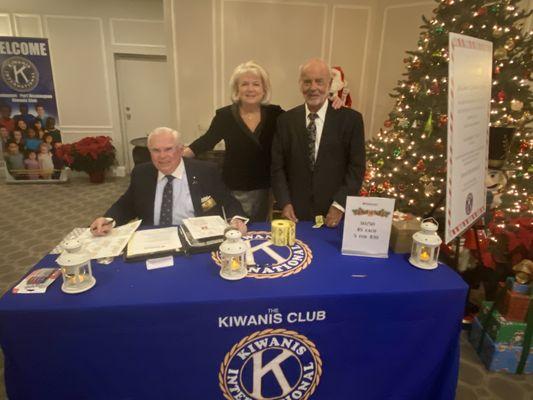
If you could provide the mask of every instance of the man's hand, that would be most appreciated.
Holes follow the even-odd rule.
[[[298,220],[295,214],[293,206],[289,203],[283,207],[282,214],[282,216],[296,223]]]
[[[100,217],[96,219],[95,219],[91,225],[90,224],[90,229],[91,233],[95,236],[103,236],[109,234],[113,228],[113,219],[109,219],[104,217]]]
[[[344,214],[341,210],[331,205],[326,216],[326,220],[325,222],[326,226],[332,228],[338,226]]]
[[[183,157],[189,158],[193,158],[195,157],[195,153],[189,148],[191,147],[185,147],[183,150]]]
[[[247,231],[247,227],[246,223],[242,220],[238,218],[233,218],[230,223],[230,226],[233,228],[237,229],[243,234],[245,234]]]

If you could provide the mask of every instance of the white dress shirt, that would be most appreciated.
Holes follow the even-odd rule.
[[[194,217],[194,209],[188,183],[187,175],[183,161],[182,160],[178,166],[171,175],[175,177],[172,181],[173,188],[172,225],[178,225],[182,224],[183,219],[187,218]],[[163,173],[158,171],[155,199],[154,200],[154,225],[159,225],[162,199],[164,188],[168,181]]]

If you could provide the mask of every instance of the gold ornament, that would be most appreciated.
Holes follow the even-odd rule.
[[[520,111],[523,109],[524,103],[521,101],[516,99],[512,99],[514,100],[511,100],[510,105],[512,111]]]
[[[503,47],[498,47],[494,52],[494,58],[498,60],[508,59],[507,58],[507,50]]]

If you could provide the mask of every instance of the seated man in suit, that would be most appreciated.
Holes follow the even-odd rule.
[[[334,227],[338,225],[343,216],[347,196],[358,196],[363,180],[365,169],[365,150],[363,120],[360,112],[347,108],[334,109],[327,100],[331,82],[330,67],[321,59],[311,59],[300,67],[300,88],[306,103],[286,112],[278,118],[278,128],[273,141],[271,170],[273,192],[283,216],[293,221],[302,220],[312,220],[319,216],[325,216],[325,222],[328,227]]]
[[[129,188],[111,207],[105,214],[105,217],[99,217],[91,225],[91,232],[97,236],[106,235],[112,228],[111,218],[119,225],[139,217],[144,225],[160,225],[165,226],[181,224],[183,219],[196,216],[215,215],[223,215],[222,207],[228,217],[243,215],[243,211],[238,201],[233,197],[225,186],[215,165],[207,162],[182,158],[183,146],[179,132],[165,127],[160,127],[151,132],[147,141],[152,161],[135,166],[132,172]],[[246,232],[246,226],[242,220],[234,217],[230,224],[242,232]]]

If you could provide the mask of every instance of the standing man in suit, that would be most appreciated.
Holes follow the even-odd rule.
[[[105,214],[105,217],[99,217],[91,225],[91,230],[95,236],[105,235],[112,229],[113,221],[120,225],[139,217],[144,225],[160,225],[164,226],[181,224],[184,219],[189,217],[222,214],[222,206],[228,218],[243,214],[241,206],[224,185],[215,165],[207,162],[182,158],[183,146],[180,135],[177,131],[164,127],[160,127],[151,132],[147,140],[152,162],[138,165],[133,169],[128,189],[111,207]],[[242,220],[234,217],[230,224],[242,232],[246,232],[246,226]]]
[[[306,103],[296,107],[278,117],[278,129],[273,141],[271,170],[272,174],[272,187],[277,203],[282,209],[282,215],[292,221],[305,220],[313,220],[320,216],[325,216],[325,224],[329,227],[336,227],[344,216],[346,197],[358,195],[362,184],[365,170],[365,152],[363,120],[360,112],[347,108],[334,109],[328,101],[331,82],[331,72],[327,63],[319,59],[311,59],[300,67],[300,88]]]

